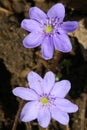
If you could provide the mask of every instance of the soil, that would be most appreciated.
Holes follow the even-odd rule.
[[[76,103],[79,107],[79,111],[73,114],[70,114],[70,120],[69,125],[65,126],[64,126],[53,120],[52,121],[48,129],[51,130],[87,130],[87,62],[84,58],[82,53],[80,44],[78,38],[71,36],[70,37],[73,46],[73,50],[70,53],[62,54],[59,52],[55,51],[53,59],[46,61],[42,58],[41,51],[40,47],[39,47],[32,49],[27,49],[22,45],[22,41],[24,37],[28,34],[28,32],[22,29],[20,26],[21,21],[25,18],[29,18],[28,13],[29,8],[33,6],[37,6],[44,10],[46,12],[53,5],[58,2],[62,2],[65,5],[66,9],[66,19],[70,19],[77,20],[77,18],[79,22],[79,15],[83,17],[87,15],[81,7],[81,10],[77,8],[76,7],[75,3],[73,3],[73,10],[70,4],[70,7],[68,1],[69,0],[59,0],[61,1],[55,0],[51,1],[47,0],[6,0],[0,0],[0,130],[43,130],[38,125],[36,120],[31,122],[31,124],[29,123],[24,123],[20,121],[19,117],[18,117],[16,129],[12,129],[16,115],[18,111],[21,101],[23,106],[23,104],[22,100],[16,97],[12,94],[12,89],[18,86],[23,86],[27,87],[28,86],[27,79],[27,74],[32,70],[38,73],[42,76],[49,70],[51,70],[55,71],[55,74],[57,78],[62,79],[67,79],[71,81],[72,87],[67,97],[70,100],[74,103]],[[75,9],[74,7],[75,4]]]

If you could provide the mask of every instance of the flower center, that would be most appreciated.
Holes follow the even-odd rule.
[[[48,33],[52,32],[53,29],[51,25],[47,26],[46,26],[45,30],[47,34]]]
[[[46,105],[46,104],[50,103],[49,102],[48,98],[44,97],[41,99],[42,104]]]

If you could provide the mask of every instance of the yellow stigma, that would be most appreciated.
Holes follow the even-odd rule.
[[[45,27],[47,28],[45,29],[46,33],[48,33],[52,32],[52,26],[50,25]]]
[[[44,96],[41,100],[42,104],[44,104],[45,105],[49,103],[49,100],[45,97]]]

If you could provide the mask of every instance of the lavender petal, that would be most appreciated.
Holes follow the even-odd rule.
[[[40,23],[34,20],[30,19],[24,19],[21,23],[21,27],[26,30],[32,32],[38,32],[42,31],[40,25]]]
[[[64,112],[72,113],[77,111],[78,110],[78,106],[66,99],[57,98],[54,102],[56,103],[54,104],[58,107],[57,108]]]
[[[24,47],[27,48],[34,48],[40,45],[43,39],[43,37],[41,33],[33,32],[31,33],[24,38],[23,43]]]
[[[65,9],[63,5],[64,4],[58,3],[60,4],[55,4],[55,5],[51,7],[51,10],[50,8],[47,14],[48,17],[53,18],[58,18],[58,23],[61,23],[63,21],[65,14]]]
[[[41,110],[40,108],[37,119],[39,123],[39,125],[43,127],[44,128],[45,128],[49,125],[51,118],[49,110],[47,109],[42,108]]]
[[[55,108],[53,110],[53,108],[49,111],[51,111],[52,117],[54,119],[60,123],[64,125],[67,125],[69,121],[69,117],[67,113],[64,112],[59,109]]]
[[[53,38],[54,45],[56,50],[66,53],[71,51],[72,50],[72,46],[68,36],[65,34],[57,34],[56,37]]]
[[[71,87],[71,85],[69,81],[67,80],[61,80],[63,81],[56,82],[51,92],[51,95],[54,95],[55,97],[64,98],[69,91]]]
[[[29,14],[30,18],[40,22],[45,19],[47,18],[47,16],[42,10],[37,7],[32,7],[31,9],[30,7]]]
[[[13,89],[13,91],[12,91],[14,95],[19,97],[25,100],[29,100],[27,101],[32,100],[38,100],[39,96],[38,97],[37,93],[35,93],[32,89],[21,87],[15,87],[17,88]]]
[[[46,60],[48,60],[52,58],[53,56],[54,49],[53,44],[50,39],[51,38],[47,37],[43,40],[41,47],[42,53],[43,58]]]
[[[29,122],[36,119],[37,118],[39,109],[38,110],[39,104],[39,103],[35,101],[31,101],[33,102],[29,102],[25,104],[22,110],[20,117],[21,121],[28,122]]]
[[[66,33],[72,32],[76,30],[77,29],[79,25],[78,26],[78,22],[74,21],[66,21],[68,22],[63,22],[63,24],[61,26],[62,28],[65,32]]]
[[[27,80],[28,79],[29,84],[30,88],[34,90],[39,94],[41,95],[43,92],[43,91],[41,87],[41,83],[43,79],[36,73],[32,71],[28,74]]]

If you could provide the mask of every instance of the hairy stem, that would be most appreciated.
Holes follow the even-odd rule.
[[[58,53],[55,58],[54,61],[53,65],[51,69],[51,72],[52,70],[55,74],[56,68],[57,66],[59,61],[60,61],[62,54],[63,53],[59,52]]]

